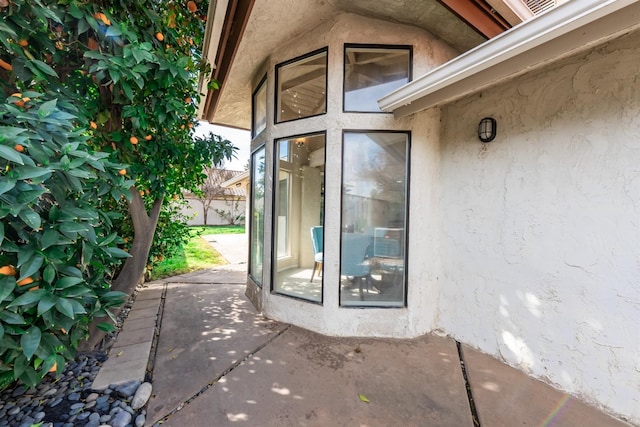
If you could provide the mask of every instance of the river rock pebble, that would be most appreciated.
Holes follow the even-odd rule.
[[[29,427],[34,424],[41,423],[42,427],[97,427],[101,425],[111,427],[144,426],[146,413],[143,408],[149,398],[151,387],[151,383],[143,383],[143,388],[138,380],[118,386],[112,385],[104,390],[92,390],[91,385],[106,357],[103,352],[80,353],[73,362],[68,362],[65,371],[57,380],[53,374],[48,374],[37,388],[31,388],[19,383],[12,387],[0,392],[0,427]],[[136,400],[135,409],[132,401]]]

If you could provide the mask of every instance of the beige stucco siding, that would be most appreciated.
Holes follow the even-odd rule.
[[[574,57],[449,105],[442,110],[440,222],[440,254],[442,261],[438,328],[462,341],[503,359],[512,365],[640,423],[640,201],[640,35],[639,31]],[[484,148],[476,136],[477,122],[486,115],[498,119],[498,137]]]
[[[437,280],[439,266],[437,244],[438,234],[437,211],[434,207],[438,193],[438,176],[440,119],[438,111],[434,110],[424,115],[397,120],[392,114],[344,113],[342,103],[344,43],[413,45],[413,76],[421,75],[454,57],[456,52],[427,32],[418,28],[381,21],[352,14],[337,14],[334,20],[322,24],[273,53],[268,66],[268,112],[266,141],[317,131],[326,131],[324,280],[323,306],[315,305],[263,291],[262,307],[266,316],[331,335],[361,336],[413,337],[431,331],[435,326],[438,289]],[[411,131],[410,204],[420,209],[412,209],[409,214],[408,285],[408,307],[396,309],[369,308],[363,311],[339,307],[340,255],[342,131],[346,129]],[[327,113],[320,116],[273,125],[274,71],[276,64],[324,47],[328,47],[328,64]],[[265,245],[270,245],[271,236],[267,233]],[[265,289],[269,289],[270,279],[266,278]],[[267,158],[272,158],[269,142]],[[267,180],[271,186],[272,179],[269,175]],[[267,194],[267,206],[271,202]],[[272,168],[266,167],[271,175]]]

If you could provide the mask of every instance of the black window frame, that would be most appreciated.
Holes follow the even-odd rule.
[[[328,82],[329,66],[328,62],[329,54],[329,50],[328,45],[324,47],[313,51],[278,64],[275,67],[275,76],[274,81],[275,85],[274,96],[274,124],[286,123],[315,117],[327,114],[328,104]],[[325,89],[324,98],[325,108],[324,112],[308,116],[300,117],[287,120],[279,120],[280,112],[278,105],[280,91],[279,86],[280,82],[279,75],[279,70],[284,67],[322,53],[325,53]]]
[[[413,45],[378,44],[345,43],[343,49],[343,64],[342,87],[342,112],[345,113],[370,114],[393,114],[392,112],[376,111],[368,111],[348,110],[345,108],[346,100],[346,94],[345,85],[346,79],[347,49],[352,48],[362,48],[398,50],[409,50],[409,58],[408,83],[413,80]]]

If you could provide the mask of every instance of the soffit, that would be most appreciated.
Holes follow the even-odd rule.
[[[435,0],[333,0],[302,1],[298,0],[255,0],[246,28],[227,79],[223,82],[215,114],[212,121],[218,124],[240,128],[249,129],[251,124],[251,95],[252,85],[255,74],[264,63],[270,54],[281,46],[326,22],[330,22],[337,13],[354,13],[369,17],[416,26],[424,29],[462,53],[482,43],[486,40]]]

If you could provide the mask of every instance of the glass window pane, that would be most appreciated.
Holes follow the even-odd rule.
[[[264,242],[264,217],[265,201],[264,197],[265,193],[265,148],[263,147],[252,154],[251,165],[252,163],[251,180],[251,213],[252,211],[250,226],[250,264],[249,273],[253,280],[261,286],[263,282],[263,264]]]
[[[411,48],[405,47],[391,48],[369,47],[345,47],[344,110],[356,112],[381,112],[377,100],[410,81]]]
[[[267,110],[266,112],[267,102],[266,79],[264,79],[254,94],[252,106],[253,104],[252,136],[255,137],[266,128],[266,118]]]
[[[274,241],[275,250],[273,290],[277,293],[322,303],[323,232],[324,182],[324,162],[325,134],[315,134],[283,139],[276,141],[276,171],[278,179],[275,185]]]
[[[341,264],[340,300],[342,306],[405,306],[405,252],[407,231],[406,222],[408,182],[407,177],[409,139],[407,133],[393,132],[344,132],[343,148]]]
[[[326,48],[324,51],[276,66],[277,96],[276,122],[282,122],[326,113],[327,53]]]

